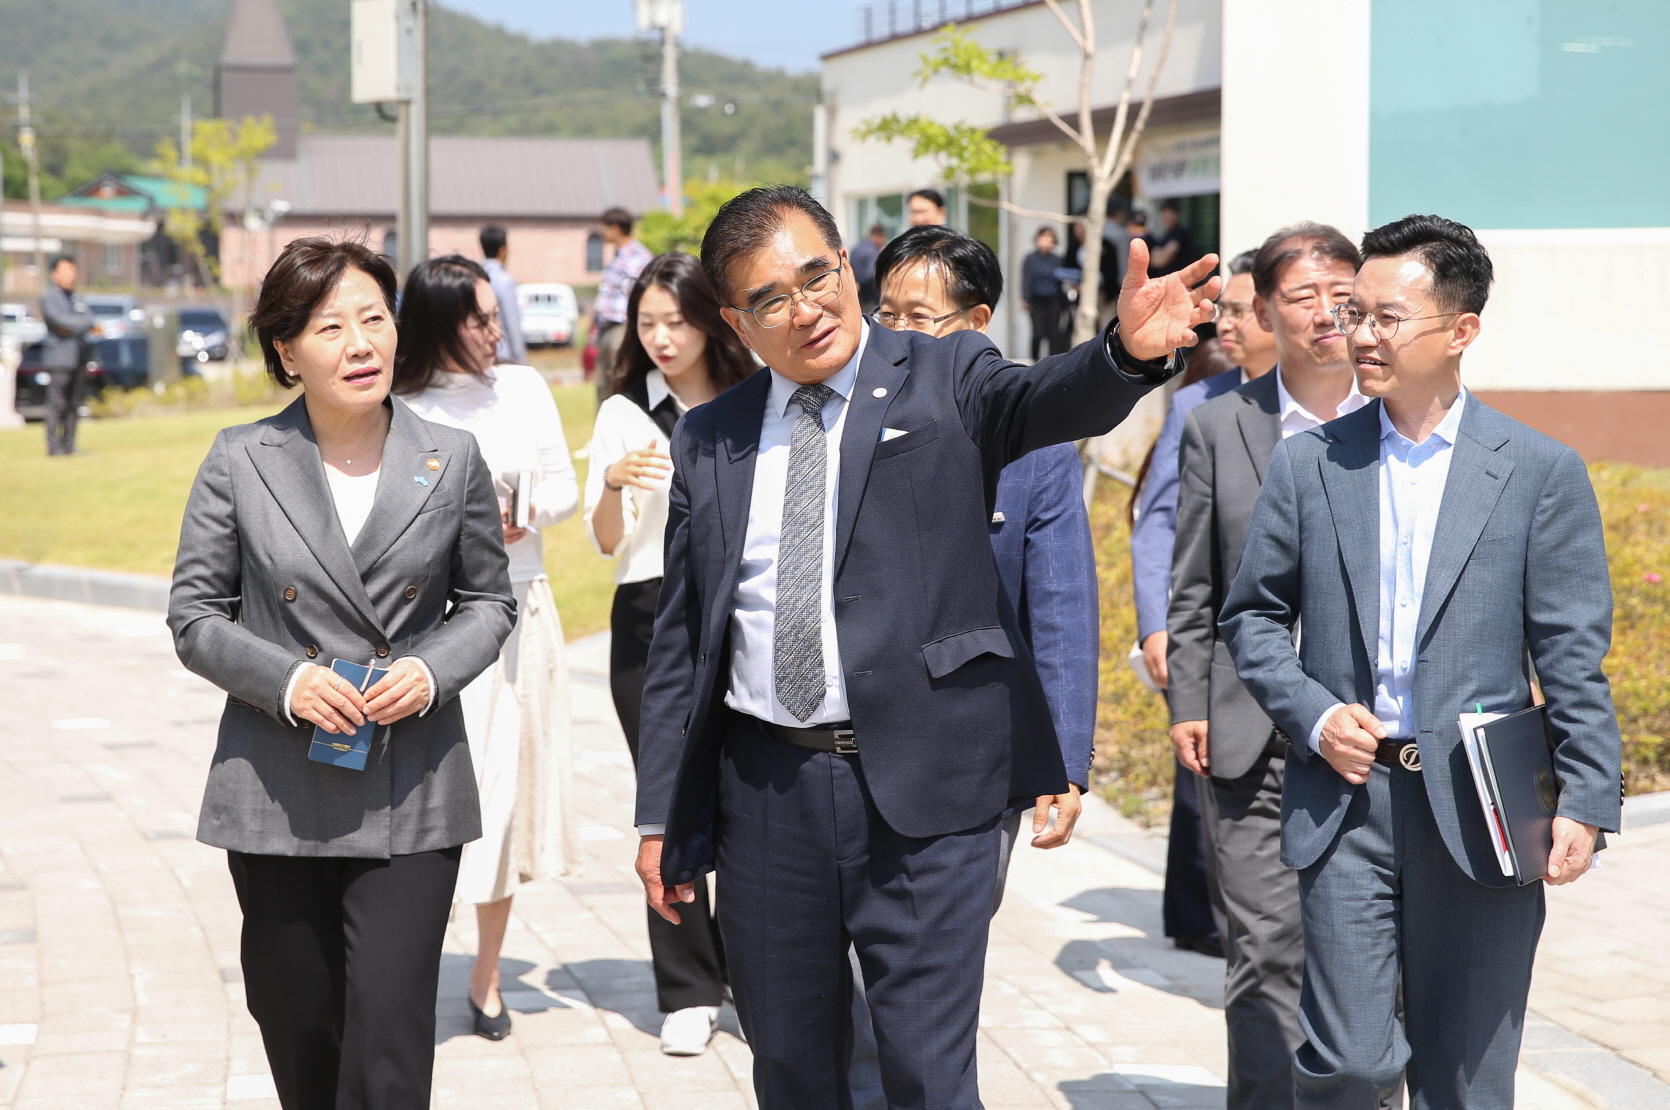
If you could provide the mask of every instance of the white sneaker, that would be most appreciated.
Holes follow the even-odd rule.
[[[666,1015],[661,1031],[661,1049],[663,1053],[672,1056],[689,1057],[701,1055],[705,1052],[716,1030],[719,1007],[698,1006],[681,1009]]]

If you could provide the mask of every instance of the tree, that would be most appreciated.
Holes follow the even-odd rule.
[[[198,262],[200,270],[219,282],[222,274],[219,260],[210,256],[205,243],[205,232],[219,240],[234,200],[240,200],[244,211],[251,209],[259,156],[276,141],[276,131],[271,116],[247,117],[238,122],[214,118],[193,121],[189,164],[183,163],[174,140],[165,138],[156,145],[155,172],[187,188],[179,190],[180,204],[167,209],[165,228],[167,234]],[[187,203],[193,187],[203,189],[204,203],[201,210]]]
[[[1173,37],[1178,0],[1168,0],[1164,30],[1139,110],[1130,120],[1132,94],[1141,68],[1154,0],[1144,0],[1130,62],[1109,133],[1099,141],[1093,126],[1092,90],[1097,56],[1097,41],[1092,0],[1076,0],[1077,24],[1071,19],[1059,0],[1044,0],[1081,53],[1077,117],[1064,117],[1038,96],[1043,75],[1025,66],[1018,58],[1000,54],[980,44],[966,30],[950,23],[934,40],[934,52],[921,55],[921,65],[915,75],[922,87],[942,73],[1006,98],[1013,108],[1032,111],[1049,120],[1085,153],[1090,189],[1082,258],[1083,275],[1073,334],[1074,344],[1090,339],[1096,333],[1100,300],[1100,266],[1106,206],[1114,188],[1129,169],[1152,107],[1156,87]],[[944,123],[925,116],[891,113],[864,121],[854,130],[854,138],[910,141],[913,157],[938,159],[944,179],[965,189],[970,183],[993,181],[1012,172],[1006,147],[990,137],[989,130],[962,123]],[[997,202],[1007,212],[1066,223],[1072,218],[1064,214],[1027,209],[1006,200]]]
[[[750,187],[727,180],[712,181],[691,179],[685,185],[685,204],[683,214],[677,217],[662,209],[651,210],[642,217],[637,228],[637,238],[656,255],[675,249],[699,256],[702,239],[721,205]]]

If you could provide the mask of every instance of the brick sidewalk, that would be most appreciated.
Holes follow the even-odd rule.
[[[157,615],[0,595],[0,1032],[0,1109],[36,1110],[162,1107],[277,1110],[258,1034],[244,1007],[237,956],[239,920],[223,855],[192,840],[197,805],[223,696],[179,668]],[[689,1061],[661,1056],[640,893],[631,872],[630,765],[607,695],[603,643],[593,638],[571,648],[581,826],[588,856],[585,876],[520,893],[504,950],[505,998],[517,1017],[514,1035],[499,1045],[470,1036],[465,997],[474,914],[460,913],[445,946],[438,1017],[435,1107],[675,1108],[752,1107],[749,1054],[729,1013],[709,1055]],[[1059,852],[1018,851],[1004,908],[993,928],[980,1047],[983,1096],[988,1107],[1134,1110],[1223,1106],[1222,963],[1175,950],[1159,935],[1159,877],[1146,865],[1155,845],[1102,805],[1087,812],[1083,836]],[[1534,1005],[1565,1023],[1610,1021],[1581,1031],[1662,1070],[1664,1061],[1622,1043],[1670,1044],[1663,982],[1636,975],[1637,993],[1604,999],[1553,980],[1585,980],[1601,936],[1616,960],[1649,960],[1663,947],[1664,902],[1647,902],[1632,875],[1648,874],[1662,897],[1670,839],[1634,833],[1610,853],[1606,903],[1574,901],[1584,884],[1555,896]],[[1522,1067],[1519,1105],[1547,1110],[1626,1104],[1600,1094],[1585,1102]]]

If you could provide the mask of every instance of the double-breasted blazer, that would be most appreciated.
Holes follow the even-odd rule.
[[[497,497],[473,435],[420,420],[399,398],[389,398],[392,414],[372,510],[351,549],[339,522],[302,398],[266,420],[222,430],[198,472],[184,518],[167,618],[183,665],[229,692],[201,809],[197,839],[215,846],[252,854],[386,858],[458,845],[480,836],[479,801],[457,694],[495,660],[515,621]],[[313,723],[289,724],[282,703],[291,674],[306,662],[328,666],[336,658],[384,666],[406,656],[420,657],[434,675],[436,691],[431,709],[378,730],[364,771],[355,771],[308,759]]]
[[[1465,711],[1518,711],[1532,705],[1531,666],[1546,698],[1560,792],[1556,813],[1613,832],[1619,828],[1621,741],[1603,661],[1610,644],[1612,601],[1600,511],[1586,469],[1575,451],[1468,396],[1461,419],[1436,524],[1417,624],[1413,722],[1425,788],[1439,832],[1460,869],[1482,885],[1512,885],[1497,865],[1461,741],[1458,716]],[[1380,599],[1380,401],[1279,443],[1270,460],[1220,624],[1242,679],[1290,742],[1283,789],[1283,862],[1298,870],[1314,864],[1337,838],[1351,800],[1359,790],[1309,747],[1308,738],[1320,715],[1339,702],[1375,705]],[[1302,619],[1301,643],[1295,655],[1290,629]]]
[[[834,540],[834,615],[847,695],[866,783],[882,818],[901,835],[926,838],[972,828],[1000,813],[1012,799],[1066,791],[1067,777],[1045,694],[1013,606],[1001,587],[989,530],[1001,470],[1034,449],[1107,432],[1158,382],[1128,374],[1116,364],[1106,336],[1028,367],[1006,361],[984,335],[965,331],[940,339],[870,327],[842,431]],[[770,377],[765,370],[684,416],[674,434],[665,571],[646,676],[636,824],[666,823],[662,871],[668,882],[685,883],[713,864],[719,758],[730,713],[724,703],[730,672],[729,634]],[[904,433],[882,442],[884,426]]]

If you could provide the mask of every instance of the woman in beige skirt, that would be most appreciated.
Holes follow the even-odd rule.
[[[414,269],[402,294],[400,344],[393,385],[423,419],[472,431],[499,486],[505,511],[504,538],[518,621],[497,662],[460,694],[480,796],[483,836],[464,846],[454,903],[476,905],[480,946],[471,978],[470,1001],[477,1034],[492,1040],[504,1039],[512,1025],[499,993],[499,954],[518,885],[573,873],[578,862],[572,818],[569,696],[561,627],[544,569],[541,530],[575,513],[579,490],[555,403],[542,375],[529,366],[495,365],[499,308],[486,273],[474,262],[457,255],[428,260]],[[527,502],[524,527],[514,517],[519,499]]]

